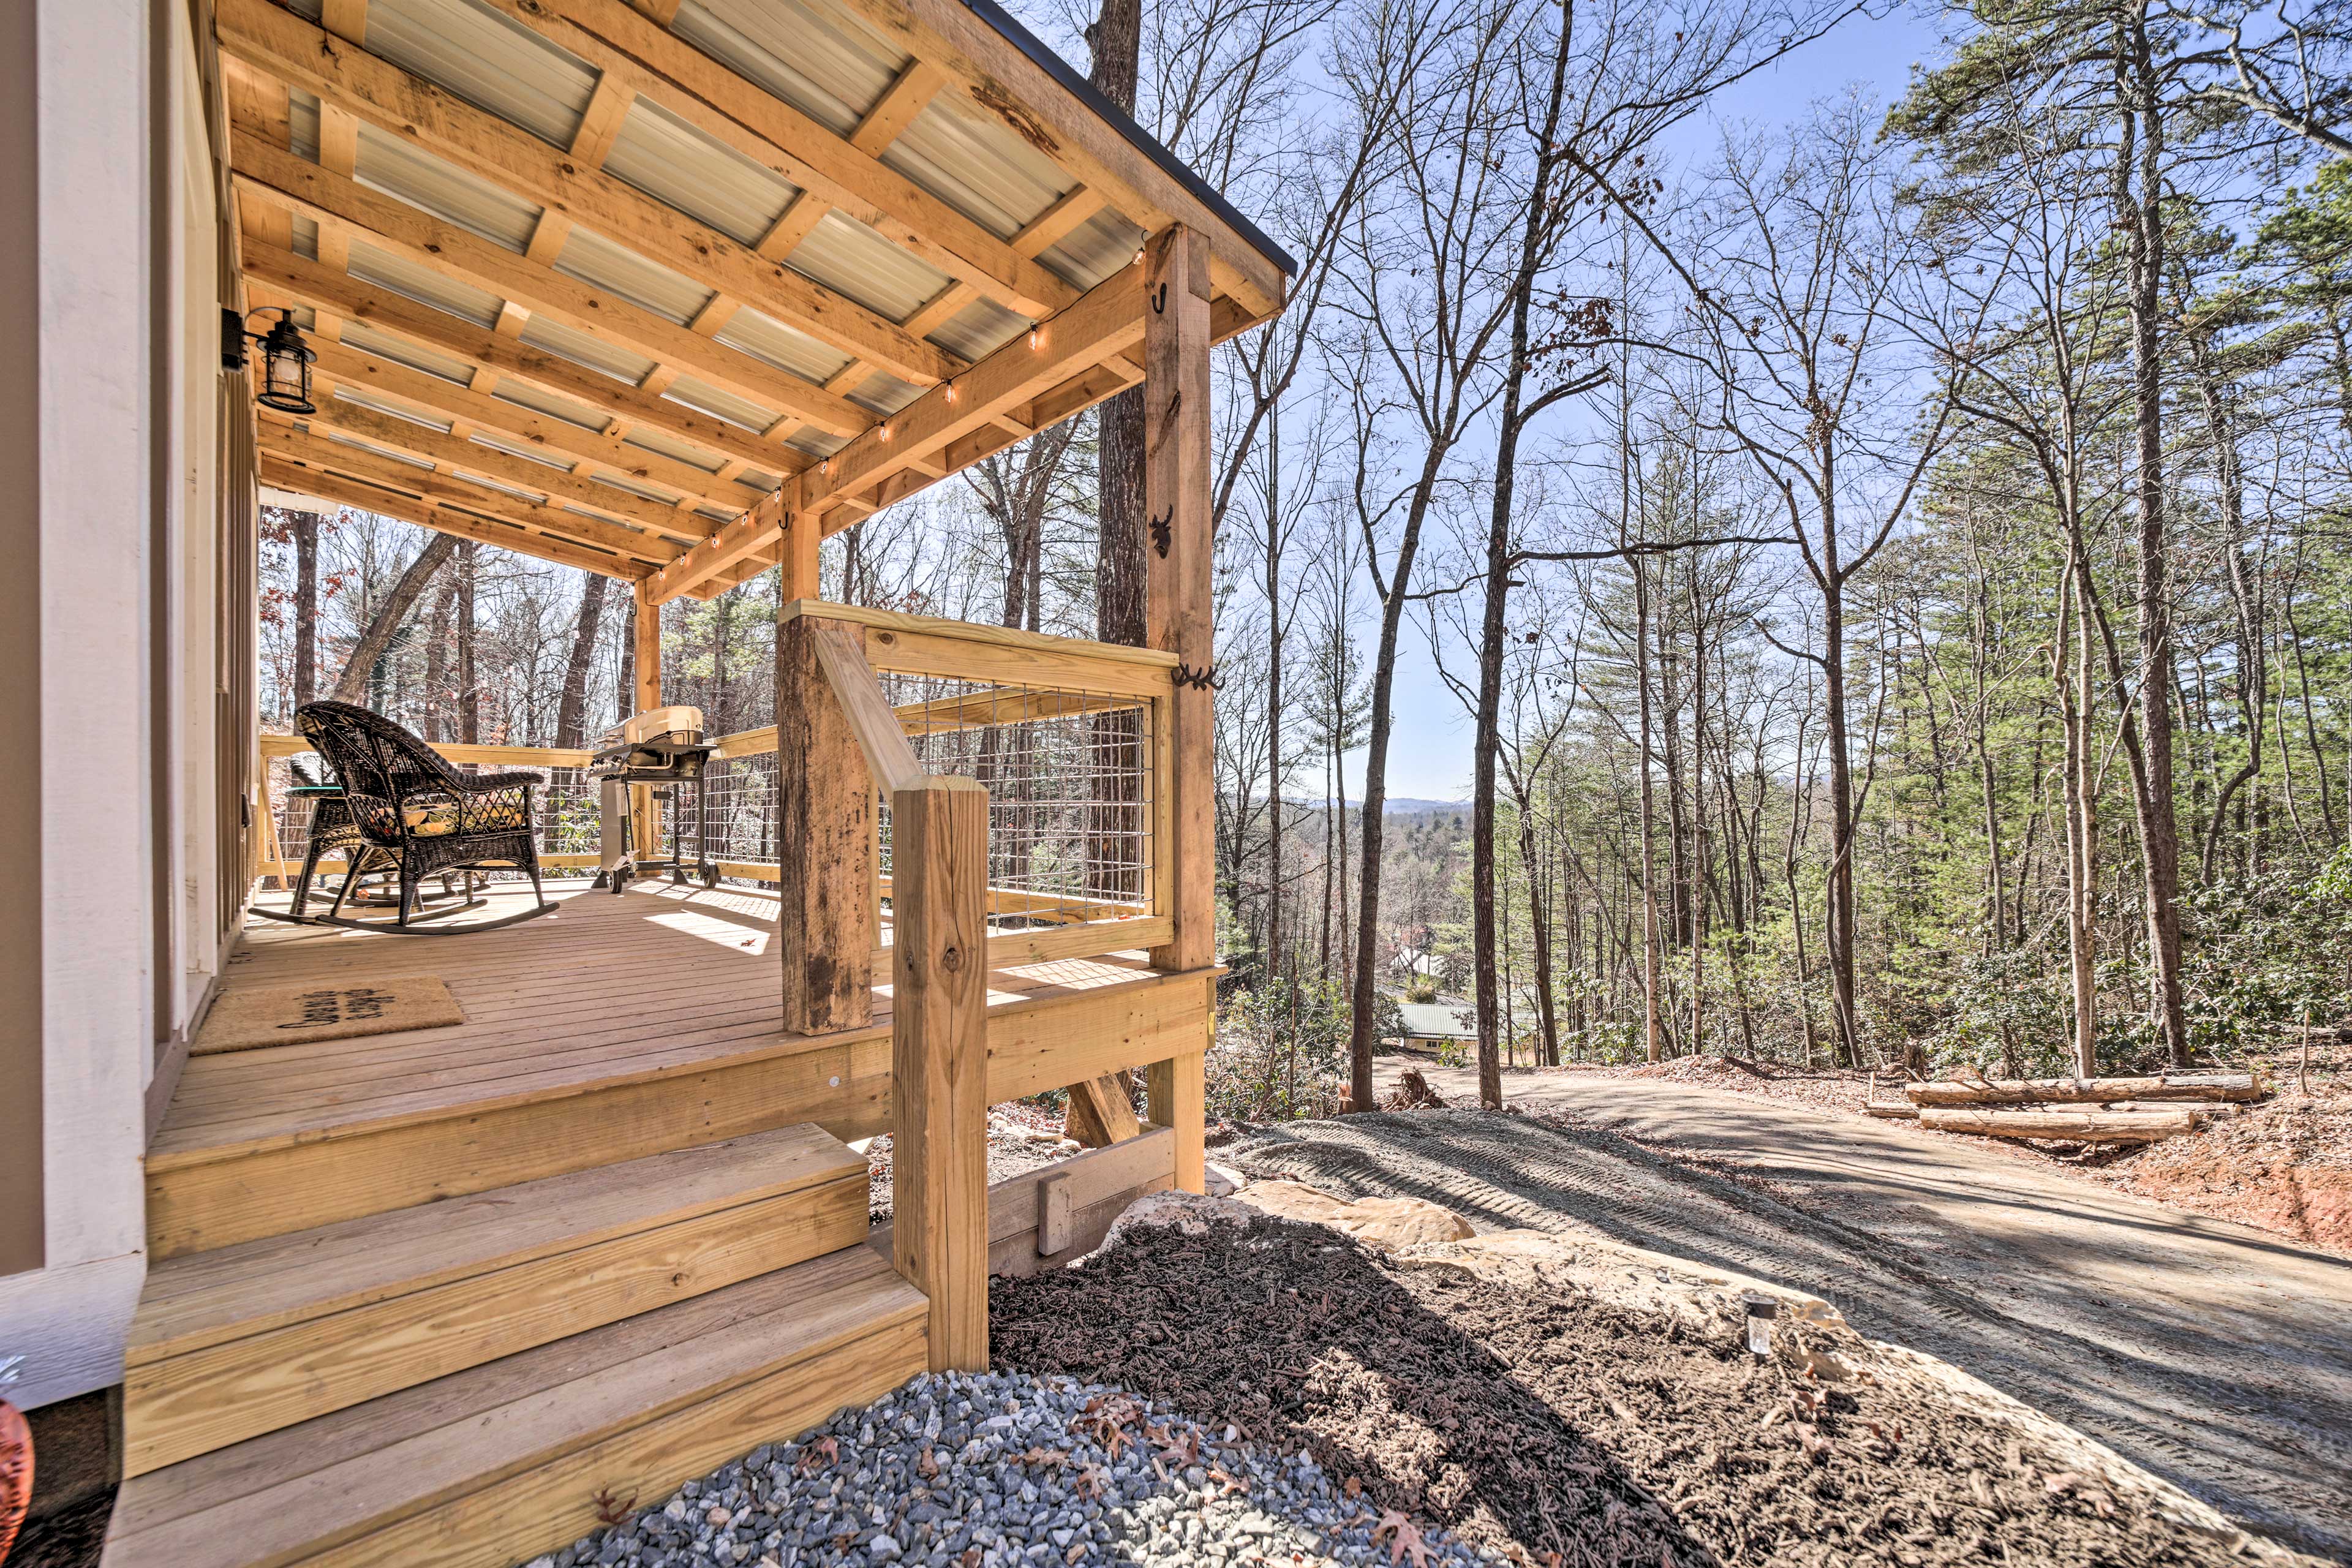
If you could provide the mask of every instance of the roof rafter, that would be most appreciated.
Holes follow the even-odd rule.
[[[1142,338],[1145,305],[1142,273],[1124,267],[1062,313],[980,361],[956,383],[939,386],[814,468],[806,469],[751,513],[731,522],[654,577],[648,593],[656,604],[690,592],[773,545],[788,515],[815,514],[835,531],[856,517],[835,522],[831,513],[845,507],[860,518],[932,481],[916,464],[983,428],[1012,440],[993,421],[996,412],[1033,402],[1042,394],[1121,355]],[[950,472],[961,465],[950,460],[928,466]]]
[[[244,266],[248,283],[278,290],[304,303],[400,336],[481,369],[536,384],[635,425],[650,426],[713,454],[744,460],[767,471],[789,475],[812,461],[805,454],[771,442],[762,436],[526,343],[280,248],[247,241]],[[757,491],[732,505],[757,505]],[[632,458],[611,459],[626,468]]]
[[[1000,28],[961,0],[841,0],[851,13],[911,56],[934,65],[982,115],[1002,124],[1088,187],[1102,192],[1123,215],[1150,234],[1178,223],[1202,234],[1210,245],[1213,284],[1261,319],[1281,309],[1287,283],[1282,268],[1237,232],[1231,222],[1051,74]]]
[[[630,301],[488,241],[405,202],[384,195],[241,132],[232,139],[232,167],[236,188],[248,199],[276,204],[322,225],[345,225],[379,247],[619,347],[690,372],[741,397],[778,408],[836,436],[854,437],[875,421],[867,411],[740,351],[726,348]]]
[[[305,433],[274,416],[257,423],[258,443],[265,451],[316,468],[332,468],[383,487],[408,491],[431,501],[489,513],[529,531],[658,566],[679,556],[682,548],[618,523],[589,516],[467,479],[462,472],[422,468],[380,450],[333,441],[321,435]]]
[[[268,0],[220,0],[216,26],[223,49],[315,96],[339,113],[410,142],[573,224],[585,227],[844,353],[921,386],[954,375],[966,362],[902,330],[901,326],[602,171],[601,164],[635,94],[607,77],[571,151],[556,148],[507,121],[469,105],[430,81],[331,36]]]
[[[631,581],[642,580],[652,572],[647,564],[531,532],[521,523],[471,514],[319,468],[306,466],[265,448],[260,453],[260,476],[266,483],[363,510],[562,564]]]
[[[1069,303],[1079,290],[971,218],[798,110],[617,0],[483,0],[489,5],[867,227],[1018,314],[1034,319]]]
[[[322,401],[315,414],[302,417],[314,430],[328,428],[433,462],[436,468],[457,468],[509,485],[589,506],[650,532],[691,544],[711,534],[719,524],[671,505],[600,483],[595,479],[342,399]],[[325,385],[336,384],[337,377],[321,377]]]

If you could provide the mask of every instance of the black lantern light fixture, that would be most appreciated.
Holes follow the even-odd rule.
[[[256,398],[264,405],[288,414],[309,415],[317,412],[311,397],[311,365],[317,357],[291,321],[291,311],[281,307],[260,307],[239,319],[233,310],[224,310],[223,363],[226,369],[241,370],[247,365],[245,343],[249,341],[261,344],[263,355],[263,384]],[[279,318],[264,335],[246,331],[245,323],[252,315],[275,310]]]

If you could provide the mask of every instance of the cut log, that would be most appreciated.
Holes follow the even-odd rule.
[[[2011,1109],[1921,1109],[1918,1124],[1927,1130],[1976,1133],[1989,1136],[2117,1144],[2152,1142],[2195,1131],[2202,1118],[2189,1109],[2126,1112],[2097,1110]]]
[[[2115,1102],[2131,1100],[2194,1101],[2250,1101],[2265,1098],[2268,1091],[2257,1084],[2252,1074],[2201,1074],[2160,1077],[1916,1082],[1905,1085],[1905,1093],[1914,1105],[1925,1106],[2017,1105]]]
[[[1901,1120],[1916,1120],[1921,1115],[1920,1107],[1906,1102],[1872,1101],[1864,1104],[1864,1109],[1866,1114],[1878,1119]]]

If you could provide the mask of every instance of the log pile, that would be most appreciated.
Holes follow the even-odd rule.
[[[2187,1073],[2156,1077],[2009,1080],[1975,1079],[1907,1083],[1903,1102],[1872,1101],[1865,1112],[1880,1118],[1915,1120],[1925,1129],[2001,1137],[2102,1144],[2141,1144],[2190,1132],[2242,1105],[2266,1098],[2270,1090],[2251,1074]]]

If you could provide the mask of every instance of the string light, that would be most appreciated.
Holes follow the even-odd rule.
[[[1042,323],[1032,327],[1028,335],[1029,345],[1034,352],[1042,349]]]
[[[887,422],[879,426],[880,440],[887,443],[891,440],[893,433],[891,426]]]
[[[945,400],[951,404],[957,401],[959,397],[959,387],[955,382],[948,382],[945,388]]]

